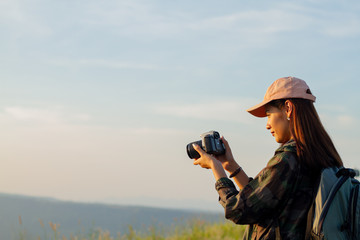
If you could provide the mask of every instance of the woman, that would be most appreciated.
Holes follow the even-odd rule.
[[[200,158],[194,160],[194,165],[199,165],[204,168],[211,168],[216,180],[216,189],[219,194],[219,200],[225,210],[225,217],[239,224],[245,224],[249,225],[243,239],[304,239],[305,235],[307,213],[312,201],[317,178],[323,168],[335,166],[339,167],[343,165],[342,161],[329,136],[326,132],[313,105],[315,99],[305,81],[294,77],[285,77],[277,80],[269,87],[262,102],[247,111],[257,117],[268,117],[266,127],[274,137],[276,142],[281,144],[263,170],[253,179],[248,177],[234,158],[228,142],[222,137],[226,150],[224,155],[216,157],[208,154],[195,144],[194,148],[200,153]],[[233,183],[227,176],[225,170],[230,174],[229,178],[233,178],[240,191],[238,191]]]

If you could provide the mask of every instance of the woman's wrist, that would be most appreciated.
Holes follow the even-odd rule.
[[[235,160],[231,163],[227,163],[224,167],[224,169],[230,173],[234,172],[235,171],[240,167],[239,164],[236,163]]]
[[[231,178],[232,178],[239,174],[242,170],[242,169],[243,168],[239,167],[228,176]]]

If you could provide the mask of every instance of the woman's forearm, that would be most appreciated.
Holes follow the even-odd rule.
[[[215,177],[216,181],[221,178],[226,177],[227,177],[226,173],[221,163],[221,162],[214,160],[211,168]],[[242,189],[248,184],[249,180],[249,178],[245,172],[241,169],[241,171],[233,177],[234,180],[237,186],[241,189]],[[238,168],[241,166],[237,165],[237,169]],[[228,172],[231,173],[231,171]]]
[[[229,172],[230,175],[240,168],[241,169],[239,173],[238,173],[233,177],[234,181],[239,188],[242,189],[247,185],[249,181],[249,177],[247,175],[244,171],[234,159],[230,162],[227,162],[225,166],[224,167],[225,170]]]
[[[236,184],[239,188],[241,191],[249,182],[249,178],[246,173],[242,170],[239,173],[233,177],[234,180]]]
[[[227,177],[226,173],[222,166],[221,162],[217,161],[219,160],[214,160],[212,164],[212,167],[211,168],[213,172],[214,176],[216,180],[216,181],[220,179],[220,178]]]

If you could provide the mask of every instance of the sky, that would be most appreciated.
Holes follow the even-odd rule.
[[[359,168],[360,81],[360,3],[356,1],[307,0],[303,1],[241,1],[237,0],[219,1],[110,0],[104,1],[87,0],[65,1],[23,0],[0,0],[0,192],[54,198],[70,201],[111,203],[213,211],[221,211],[211,171],[193,165],[185,150],[186,144],[200,139],[200,134],[215,129],[228,140],[235,158],[249,176],[255,176],[273,155],[278,145],[265,127],[267,119],[251,117],[245,110],[262,101],[267,88],[276,78],[294,76],[305,80],[317,98],[315,105],[325,127],[335,144],[346,166]]]

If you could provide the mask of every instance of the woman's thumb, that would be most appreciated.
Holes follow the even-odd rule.
[[[194,143],[193,145],[192,143],[193,148],[201,155],[204,153],[203,149],[198,145]]]

